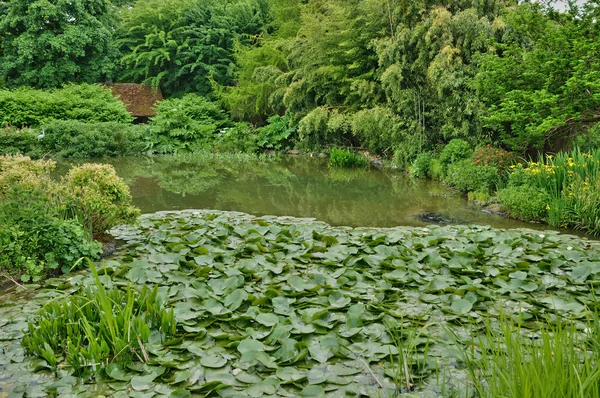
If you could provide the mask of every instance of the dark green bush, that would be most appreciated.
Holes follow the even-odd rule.
[[[80,84],[82,85],[68,85],[61,89],[47,90],[38,90],[31,88],[21,88],[13,90],[0,90],[0,126],[12,125],[17,127],[28,126],[39,126],[51,120],[76,120],[89,123],[108,122],[128,123],[132,121],[132,117],[127,111],[123,102],[113,97],[110,90],[98,85]]]
[[[139,154],[149,150],[151,145],[150,127],[145,125],[136,125],[111,122],[89,124],[77,121],[62,121],[56,120],[48,123],[45,127],[45,137],[38,141],[45,153],[49,153],[60,157],[71,158],[81,158],[122,156]]]
[[[469,159],[473,154],[473,150],[467,141],[460,139],[453,139],[445,146],[440,155],[439,159],[442,165],[447,168],[451,164],[464,159]]]
[[[0,271],[15,275],[20,275],[23,281],[35,281],[39,280],[48,273],[65,272],[69,270],[80,257],[96,258],[101,250],[101,243],[88,240],[88,235],[80,223],[71,219],[63,219],[56,209],[42,191],[31,191],[18,186],[7,192],[0,201]]]
[[[492,166],[484,166],[476,165],[469,159],[464,159],[450,164],[444,181],[448,184],[463,192],[470,192],[474,191],[487,192],[491,192],[499,181],[499,177],[497,169]]]
[[[522,186],[510,186],[497,192],[498,198],[503,207],[511,216],[527,221],[539,221],[545,219],[550,198],[546,192],[528,185]]]
[[[293,146],[291,141],[297,130],[296,126],[292,125],[292,119],[288,116],[282,116],[276,115],[270,117],[268,120],[269,124],[258,129],[257,145],[261,148],[277,150],[278,151],[291,148]]]
[[[330,152],[329,164],[331,167],[346,168],[364,168],[368,166],[368,162],[366,158],[362,155],[351,152],[347,150],[334,148]]]
[[[422,153],[418,155],[412,165],[411,176],[418,178],[425,178],[430,177],[430,170],[431,164],[433,159],[431,154],[427,152],[428,153]]]
[[[203,97],[193,94],[188,94],[181,98],[170,98],[158,103],[155,116],[151,119],[154,141],[154,151],[161,153],[169,153],[181,150],[192,150],[210,146],[215,135],[219,130],[234,126],[227,114],[216,104]]]
[[[252,153],[258,150],[257,140],[258,138],[254,130],[248,125],[244,123],[236,123],[235,127],[222,129],[217,134],[212,144],[214,152],[245,153]]]
[[[14,155],[15,154],[27,154],[34,157],[40,156],[41,152],[41,147],[37,138],[40,133],[36,130],[27,128],[21,129],[14,127],[8,127],[0,130],[0,154]]]

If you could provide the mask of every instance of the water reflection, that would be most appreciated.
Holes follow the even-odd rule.
[[[239,211],[257,215],[312,217],[334,225],[386,227],[401,225],[421,226],[428,223],[415,218],[422,212],[437,213],[446,218],[466,223],[484,224],[505,228],[529,227],[536,228],[535,224],[523,223],[482,212],[478,207],[469,205],[461,195],[455,194],[439,183],[412,179],[402,173],[391,170],[341,170],[328,168],[326,160],[306,157],[286,157],[262,161],[256,159],[199,155],[181,157],[167,156],[106,159],[101,161],[113,164],[119,174],[130,185],[135,204],[145,213],[193,208]],[[544,230],[547,226],[537,226]]]

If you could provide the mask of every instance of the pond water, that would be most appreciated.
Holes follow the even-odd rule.
[[[413,179],[401,172],[388,169],[349,170],[332,169],[327,166],[327,159],[288,156],[264,160],[243,156],[195,155],[191,156],[164,156],[105,159],[95,161],[113,164],[120,176],[130,185],[134,203],[145,213],[167,210],[206,209],[243,212],[255,215],[270,215],[314,218],[335,226],[391,227],[396,226],[424,226],[432,222],[418,218],[422,213],[434,213],[453,223],[489,225],[500,228],[521,228],[548,229],[548,226],[525,223],[486,213],[476,206],[468,203],[465,197],[436,182]],[[61,164],[58,172],[64,172],[69,165]]]

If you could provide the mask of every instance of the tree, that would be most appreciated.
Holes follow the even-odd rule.
[[[0,37],[4,39],[0,44],[0,78],[9,87],[27,85],[39,88],[57,87],[67,82],[95,83],[111,77],[117,52],[112,35],[115,21],[111,3],[105,0],[11,0],[1,5],[7,13],[0,20]]]
[[[600,14],[600,8],[597,2],[588,2],[584,8],[572,7],[568,12],[560,13],[535,3],[522,5],[507,15],[505,33],[502,38],[494,43],[496,50],[482,58],[477,80],[479,95],[488,107],[488,115],[482,120],[501,143],[517,151],[552,149],[600,121],[600,50],[598,18]]]
[[[155,86],[159,86],[166,95],[178,95],[189,92],[207,95],[212,92],[213,81],[222,85],[231,84],[233,76],[233,50],[236,42],[249,43],[264,30],[267,15],[265,0],[243,0],[223,1],[201,0],[140,0],[130,9],[122,12],[123,23],[121,27],[119,45],[123,55],[121,62],[123,68],[121,80],[149,83]]]

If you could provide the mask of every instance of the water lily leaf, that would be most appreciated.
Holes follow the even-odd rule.
[[[589,276],[592,272],[590,266],[586,265],[582,266],[580,266],[573,269],[571,273],[571,280],[576,283],[584,283]]]
[[[220,368],[224,367],[227,363],[227,359],[221,356],[207,355],[206,355],[201,358],[200,364],[205,367],[210,368]]]
[[[241,354],[243,354],[252,351],[256,351],[260,352],[265,351],[265,347],[263,343],[259,341],[252,339],[245,339],[238,344],[237,349]]]
[[[276,376],[285,383],[293,382],[297,382],[306,379],[306,374],[294,367],[281,367],[283,368],[278,368],[276,372]]]
[[[115,363],[113,363],[108,365],[105,371],[108,376],[115,380],[124,381],[129,381],[132,379],[133,375],[124,371],[120,365]]]
[[[153,381],[154,381],[158,375],[154,374],[143,376],[134,376],[131,380],[131,384],[132,388],[136,391],[143,391],[147,390],[152,389],[154,385]]]
[[[300,397],[313,398],[324,398],[325,396],[325,391],[322,386],[314,385],[307,385],[300,393]]]
[[[466,314],[470,312],[473,306],[473,305],[470,301],[463,299],[458,299],[460,300],[455,300],[452,304],[450,308],[454,313],[462,315]]]
[[[203,307],[207,310],[212,314],[216,316],[226,315],[231,313],[231,311],[221,304],[222,303],[215,299],[210,299],[204,300],[203,305]]]
[[[279,319],[277,315],[270,313],[261,313],[255,318],[256,322],[268,327],[271,327],[275,325],[279,322]]]
[[[188,370],[183,370],[185,371],[179,371],[175,373],[175,376],[173,381],[172,384],[176,384],[180,383],[189,379],[191,374],[190,373]]]
[[[170,393],[169,397],[172,398],[185,398],[192,397],[192,396],[191,392],[185,389],[177,389]]]
[[[341,308],[345,307],[351,303],[351,298],[345,296],[343,292],[337,290],[333,292],[328,296],[328,298],[329,304],[331,308]]]
[[[582,313],[585,307],[581,304],[577,302],[573,301],[568,301],[560,297],[556,296],[549,296],[551,297],[546,297],[539,300],[541,302],[545,304],[550,308],[555,310],[564,311],[575,313]]]
[[[227,295],[224,300],[223,303],[229,310],[233,311],[237,310],[248,297],[248,295],[245,290],[241,289],[236,289]]]

